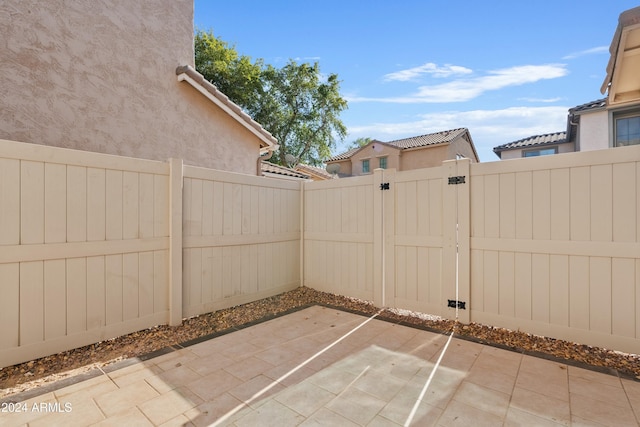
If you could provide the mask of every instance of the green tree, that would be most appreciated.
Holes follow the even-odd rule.
[[[348,150],[355,148],[360,148],[366,145],[373,140],[372,139],[371,137],[360,137],[351,142],[348,146],[347,149]]]
[[[292,60],[282,68],[267,66],[264,70],[262,76],[265,89],[258,104],[258,108],[254,113],[254,118],[276,137],[280,146],[275,161],[283,165],[289,165],[286,158],[289,154],[300,162],[319,165],[331,156],[331,149],[335,147],[336,139],[346,137],[346,128],[338,115],[347,108],[347,103],[338,92],[340,83],[336,74],[331,74],[322,80],[318,63],[310,64],[305,63],[299,64]]]
[[[195,63],[196,70],[202,74],[204,78],[212,83],[235,103],[248,111],[254,108],[258,95],[262,89],[261,77],[263,66],[262,59],[252,63],[250,56],[239,55],[235,48],[219,38],[215,37],[213,33],[197,30],[194,39]]]
[[[335,147],[337,138],[341,140],[346,136],[346,128],[340,118],[340,113],[347,108],[347,102],[340,94],[340,82],[336,73],[324,77],[320,72],[319,64],[297,63],[291,59],[282,69],[269,65],[265,66],[262,60],[252,62],[250,57],[238,54],[234,47],[214,36],[212,32],[199,31],[195,34],[195,61],[196,69],[235,103],[241,107],[277,139],[280,147],[270,161],[287,166],[292,166],[287,160],[295,158],[297,162],[319,165],[331,156],[331,149]]]

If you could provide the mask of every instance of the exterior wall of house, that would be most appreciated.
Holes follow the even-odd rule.
[[[393,148],[383,144],[377,144],[377,146],[382,147],[381,151],[376,151],[370,146],[366,147],[354,154],[351,158],[351,175],[356,176],[365,175],[373,172],[373,170],[379,168],[379,159],[387,156],[387,168],[393,168],[398,169],[401,163],[400,154],[401,153],[399,149]],[[369,158],[370,162],[370,168],[368,173],[362,173],[362,161]]]
[[[0,74],[0,138],[11,140],[156,160],[165,160],[170,157],[182,158],[188,164],[256,175],[259,139],[187,84],[178,82],[175,71],[179,65],[194,65],[193,38],[193,0],[129,2],[107,0],[102,2],[83,2],[20,0],[5,0],[0,5]]]
[[[463,138],[460,137],[451,142],[449,145],[448,159],[455,159],[458,154],[470,159],[474,163],[479,161],[476,156],[476,154],[471,146],[471,144]]]
[[[578,137],[579,151],[589,151],[609,148],[609,118],[607,110],[601,110],[594,112],[580,114],[579,136]]]
[[[513,150],[506,150],[501,153],[501,160],[513,159],[518,158],[522,158],[524,149],[515,149]],[[575,151],[575,144],[572,142],[568,143],[565,143],[557,145],[558,149],[558,154],[573,152]],[[550,148],[553,146],[538,147],[541,148]],[[536,149],[536,147],[531,147],[526,150],[532,149]]]
[[[341,167],[340,168],[338,172],[338,176],[351,176],[352,168],[352,166],[351,159],[347,159],[342,161],[336,162],[332,162],[333,164],[337,164]]]
[[[403,150],[402,154],[400,170],[407,170],[425,168],[429,167],[440,166],[442,162],[449,159],[449,144],[440,144],[442,145],[424,147],[420,148]],[[453,159],[455,159],[455,155],[454,153]]]

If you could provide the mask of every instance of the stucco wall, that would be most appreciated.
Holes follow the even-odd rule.
[[[456,159],[456,156],[459,154],[469,159],[473,162],[478,162],[476,155],[473,150],[470,143],[463,138],[459,137],[452,141],[449,145],[448,160]]]
[[[374,169],[379,168],[379,159],[383,157],[387,157],[387,168],[392,168],[399,169],[400,163],[400,150],[383,144],[372,143],[356,153],[351,157],[351,164],[352,162],[351,171],[353,176],[363,175],[362,170],[362,160],[369,159],[370,163],[369,173],[372,173]],[[380,148],[380,152],[373,149],[374,145]]]
[[[605,110],[595,112],[580,114],[579,137],[579,151],[585,151],[596,150],[609,148],[609,121],[608,112]]]
[[[403,150],[402,154],[400,170],[409,170],[429,167],[440,166],[444,160],[448,160],[449,144],[442,144],[437,146],[433,146],[416,149],[411,149]],[[455,154],[453,158],[455,159]]]
[[[523,158],[522,149],[517,149],[513,150],[509,150],[503,151],[501,159],[503,160],[519,158]],[[573,152],[575,151],[575,146],[573,142],[565,143],[557,145],[558,149],[558,154]],[[555,146],[543,146],[545,147],[530,148],[532,149],[536,149],[551,148]]]
[[[256,175],[256,159],[259,153],[259,139],[230,118],[187,84],[178,82],[174,71],[178,65],[193,65],[193,0],[127,2],[119,1],[3,0],[0,7],[0,138],[12,140],[157,160],[179,157],[189,164]]]
[[[351,174],[351,162],[350,158],[345,160],[336,162],[332,162],[332,163],[340,165],[339,166],[338,176],[342,177],[345,176],[350,176]]]

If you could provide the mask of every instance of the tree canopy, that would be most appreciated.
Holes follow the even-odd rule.
[[[372,139],[371,137],[361,137],[354,140],[349,144],[348,149],[359,148],[363,147],[373,140]]]
[[[209,81],[242,108],[277,139],[280,147],[272,158],[273,162],[286,166],[299,162],[318,165],[329,158],[338,138],[342,140],[346,135],[346,127],[340,119],[340,113],[347,108],[347,102],[340,94],[340,81],[337,74],[322,75],[318,64],[301,63],[291,60],[282,68],[266,65],[259,59],[253,62],[250,57],[238,54],[234,47],[214,36],[212,32],[197,30],[195,37],[195,68]],[[296,159],[293,163],[286,160]]]
[[[261,60],[252,63],[250,56],[239,55],[233,46],[209,33],[196,31],[194,45],[196,70],[202,74],[204,78],[212,83],[235,103],[247,110],[255,104],[258,94],[262,90],[261,76],[263,65]]]

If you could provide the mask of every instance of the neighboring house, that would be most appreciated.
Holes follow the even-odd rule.
[[[307,175],[314,181],[318,181],[332,179],[337,178],[337,175],[331,174],[324,169],[314,166],[303,164],[298,164],[294,169],[299,172]]]
[[[522,139],[493,148],[494,153],[503,160],[522,157],[530,157],[575,151],[574,142],[567,139],[567,131],[563,131],[553,133],[534,136]]]
[[[0,95],[0,138],[17,141],[163,161],[171,157],[180,158],[188,164],[255,175],[260,173],[259,156],[276,146],[278,141],[194,70],[194,0],[127,2],[120,1],[4,0],[0,3]]]
[[[567,122],[567,131],[532,137],[494,147],[494,152],[502,159],[561,153],[569,151],[586,151],[640,144],[640,6],[622,13],[609,50],[611,55],[607,68],[607,74],[600,91],[604,94],[608,97],[571,108],[568,113]]]
[[[296,180],[309,180],[312,178],[308,175],[300,172],[296,170],[279,165],[266,161],[262,161],[261,165],[261,169],[262,175],[266,177],[273,178]]]
[[[377,168],[394,168],[399,171],[438,166],[444,161],[459,158],[469,158],[474,162],[479,162],[478,156],[467,128],[460,128],[435,133],[387,142],[373,140],[362,147],[358,147],[333,157],[326,162],[328,170],[337,170],[337,174],[341,177],[365,175],[371,173]]]

